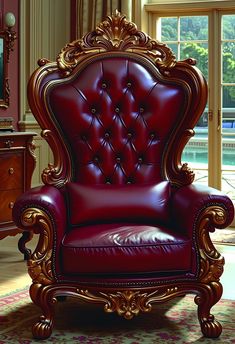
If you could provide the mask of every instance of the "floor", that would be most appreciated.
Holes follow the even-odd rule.
[[[23,260],[22,255],[18,250],[17,245],[20,235],[16,235],[15,237],[8,237],[0,241],[0,294],[6,294],[12,291],[30,284],[31,282],[30,278],[27,273],[27,269],[26,264]],[[223,245],[220,244],[216,245],[217,249],[225,258],[225,263],[224,272],[221,278],[222,283],[224,288],[223,297],[225,299],[231,299],[235,300],[235,289],[234,285],[235,279],[235,246],[229,245]],[[36,242],[36,238],[34,238],[31,243],[28,247],[33,248]]]

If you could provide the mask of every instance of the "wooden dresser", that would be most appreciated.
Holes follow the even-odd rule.
[[[12,220],[12,209],[16,198],[25,191],[30,188],[32,175],[36,164],[36,159],[34,153],[33,137],[37,134],[29,132],[0,132],[0,240],[9,235],[15,235],[20,232],[15,226]],[[21,241],[21,250],[23,253],[25,249],[24,244],[27,239]]]

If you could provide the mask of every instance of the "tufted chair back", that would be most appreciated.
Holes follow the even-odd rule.
[[[157,69],[153,68],[152,64],[147,61],[120,53],[109,56],[96,56],[78,68],[72,78],[53,84],[47,91],[46,100],[50,114],[56,121],[57,129],[66,139],[66,147],[69,151],[71,163],[73,167],[73,181],[91,184],[130,184],[157,183],[165,177],[162,168],[166,151],[171,137],[184,116],[186,95],[183,86],[176,82],[170,83],[162,80]]]
[[[193,129],[205,108],[207,97],[207,84],[202,74],[195,66],[195,60],[177,61],[171,50],[164,44],[151,39],[147,34],[137,30],[136,25],[117,12],[99,25],[96,30],[65,46],[59,54],[56,63],[43,59],[39,60],[39,68],[32,74],[28,86],[28,98],[31,109],[42,129],[42,135],[48,142],[54,155],[54,160],[42,173],[43,185],[30,189],[17,200],[13,208],[13,218],[16,225],[24,231],[30,240],[34,234],[39,234],[39,240],[33,254],[28,249],[28,270],[32,280],[30,295],[34,303],[42,308],[42,314],[32,328],[33,336],[38,339],[45,339],[51,335],[54,322],[54,304],[62,298],[69,296],[97,304],[102,304],[107,313],[114,312],[129,320],[142,312],[149,312],[153,305],[190,293],[195,294],[195,302],[198,307],[198,318],[202,332],[207,337],[218,338],[223,328],[210,312],[212,306],[218,302],[222,294],[222,286],[219,279],[223,271],[224,260],[210,240],[209,232],[227,227],[232,221],[235,210],[230,199],[218,190],[193,183],[194,174],[187,164],[181,162],[182,152],[187,142],[194,133]]]
[[[202,75],[197,73],[193,59],[177,63],[171,50],[163,44],[155,41],[133,28],[122,17],[117,15],[100,24],[96,31],[86,35],[83,40],[74,42],[68,45],[61,51],[56,64],[43,59],[39,61],[40,68],[33,75],[29,84],[29,102],[39,123],[44,130],[43,134],[52,148],[56,163],[43,171],[43,182],[61,187],[69,181],[88,184],[142,184],[155,183],[168,179],[175,185],[191,184],[194,175],[186,165],[181,165],[180,159],[182,151],[187,141],[193,134],[193,128],[204,109],[207,96],[205,82]]]

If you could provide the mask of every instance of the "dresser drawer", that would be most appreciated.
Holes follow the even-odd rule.
[[[14,235],[19,232],[12,220],[12,208],[17,197],[30,188],[32,175],[36,163],[36,159],[34,153],[33,137],[37,134],[28,132],[19,132],[15,131],[11,132],[5,132],[0,132],[0,240],[9,234]],[[24,245],[22,243],[21,252],[27,252]]]
[[[24,189],[24,177],[23,173],[24,169],[24,158],[23,151],[14,151],[10,152],[5,152],[4,155],[0,151],[0,190],[5,190],[16,189],[20,188]]]
[[[7,222],[12,221],[12,209],[15,201],[17,197],[21,195],[23,190],[21,189],[18,189],[14,190],[0,191],[0,203],[1,207],[0,216],[0,222]]]

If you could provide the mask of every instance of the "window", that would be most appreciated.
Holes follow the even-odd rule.
[[[150,35],[155,38],[166,43],[174,52],[178,60],[183,60],[191,57],[196,58],[198,67],[204,74],[208,82],[209,90],[208,103],[206,108],[195,128],[195,135],[186,146],[181,160],[189,162],[196,173],[196,181],[223,190],[235,203],[235,1],[207,1],[200,3],[195,1],[169,5],[147,5],[146,8],[149,12]]]
[[[177,16],[159,17],[157,21],[157,39],[166,43],[175,53],[177,60],[182,60],[193,57],[198,61],[197,66],[203,73],[208,81],[208,16],[202,15],[188,16],[181,15]],[[203,183],[208,184],[208,123],[207,119],[208,111],[207,107],[204,113],[198,123],[195,129],[195,136],[186,147],[183,153],[183,161],[189,162],[194,168],[196,172],[196,179]]]
[[[235,198],[235,11],[234,14],[221,14],[221,39],[220,43],[221,47],[221,95],[222,111],[221,115],[222,123],[222,189],[228,192],[234,201]]]

